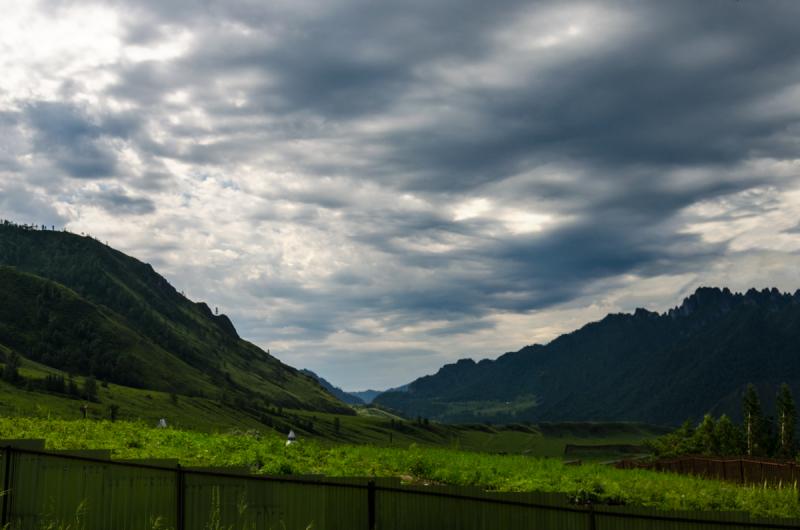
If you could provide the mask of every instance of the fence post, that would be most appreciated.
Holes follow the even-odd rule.
[[[11,470],[12,460],[12,449],[9,445],[4,448],[4,476],[2,498],[2,516],[0,520],[0,526],[4,529],[9,522],[10,518],[10,504],[12,469]]]
[[[176,492],[177,502],[177,520],[176,522],[177,530],[185,530],[185,489],[184,472],[179,464],[177,464],[176,486],[177,490]]]
[[[367,493],[368,493],[367,499],[368,505],[368,530],[375,530],[376,526],[375,493],[376,493],[375,484],[374,480],[370,480],[367,485],[368,489]]]
[[[588,507],[589,511],[588,510],[589,516],[589,529],[587,530],[596,530],[596,517],[595,512],[593,506],[593,504],[589,503]]]

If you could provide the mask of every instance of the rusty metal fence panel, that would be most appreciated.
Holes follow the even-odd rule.
[[[743,479],[741,465],[740,461],[738,460],[726,460],[724,463],[724,467],[725,479],[733,482],[742,483]]]
[[[763,466],[765,477],[770,483],[779,484],[790,484],[794,482],[793,472],[795,467],[794,465],[789,465],[774,463],[767,463]]]
[[[622,469],[647,469],[699,476],[747,484],[781,484],[788,485],[800,483],[800,466],[793,462],[766,459],[746,458],[720,458],[693,456],[688,456],[677,459],[671,460],[660,460],[653,462],[631,461],[619,461],[615,466]]]

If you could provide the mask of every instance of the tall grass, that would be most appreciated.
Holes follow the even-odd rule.
[[[278,474],[322,474],[330,476],[400,476],[409,481],[427,481],[444,484],[477,486],[496,491],[531,491],[560,492],[577,499],[677,510],[720,510],[745,511],[757,516],[800,517],[798,490],[796,484],[743,486],[716,481],[644,470],[621,470],[601,465],[564,466],[559,460],[507,455],[503,456],[446,449],[425,448],[412,445],[406,448],[385,448],[369,446],[326,446],[303,440],[286,448],[282,437],[252,431],[209,434],[173,429],[155,429],[136,422],[70,421],[49,419],[0,418],[0,438],[45,438],[49,449],[111,448],[116,458],[178,458],[183,466],[247,466],[255,473]],[[246,513],[246,498],[241,502]],[[74,520],[69,530],[76,530]],[[248,523],[243,516],[241,525]],[[212,527],[208,530],[224,530]]]

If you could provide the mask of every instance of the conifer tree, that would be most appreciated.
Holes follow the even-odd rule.
[[[778,392],[776,400],[776,414],[778,437],[778,451],[781,457],[792,457],[794,446],[794,437],[796,425],[796,408],[792,394],[787,384],[783,383]]]
[[[723,456],[734,456],[742,454],[744,445],[743,440],[742,433],[739,427],[733,423],[727,415],[723,414],[716,423],[715,434],[718,444],[718,449],[717,454]]]
[[[756,390],[753,384],[748,384],[743,397],[743,416],[747,455],[752,456],[758,452],[760,448],[758,443],[761,438],[762,414],[760,401]]]
[[[710,455],[714,455],[718,453],[720,445],[716,435],[716,424],[714,419],[711,415],[707,413],[695,431],[694,435],[695,439],[695,445],[703,454]]]

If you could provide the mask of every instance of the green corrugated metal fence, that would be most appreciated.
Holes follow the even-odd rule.
[[[316,529],[345,530],[368,528],[367,479],[333,480],[296,479],[281,477],[242,477],[224,476],[211,472],[195,472],[185,471],[185,529],[229,528],[253,530],[284,529],[306,529],[309,525]]]
[[[537,493],[496,493],[473,488],[434,486],[401,486],[398,479],[307,477],[268,477],[248,475],[231,470],[167,467],[164,462],[150,461],[127,462],[98,459],[72,454],[55,454],[38,450],[5,448],[0,459],[0,472],[7,490],[3,496],[1,528],[13,530],[255,530],[496,530],[658,530],[777,529],[800,528],[800,520],[752,520],[747,514],[710,512],[662,512],[640,508],[601,506],[589,507],[569,504],[564,495]]]
[[[172,470],[135,467],[65,456],[12,451],[10,460],[12,476],[7,508],[7,520],[14,529],[37,529],[69,522],[76,528],[133,530],[157,528],[176,528],[176,473]]]
[[[504,529],[513,530],[536,530],[540,529],[587,530],[591,528],[591,514],[588,509],[567,505],[563,496],[532,493],[491,493],[472,488],[442,487],[405,487],[377,488],[377,528],[381,530],[416,530],[424,528],[439,529],[492,530]]]

